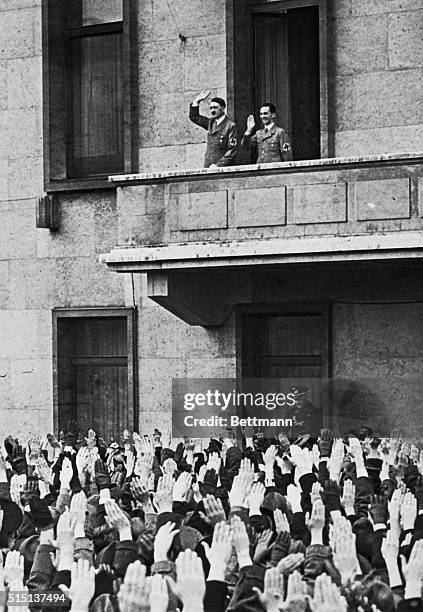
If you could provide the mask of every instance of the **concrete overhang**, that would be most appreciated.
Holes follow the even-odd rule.
[[[268,266],[326,262],[373,261],[414,259],[423,257],[423,232],[397,232],[384,235],[346,236],[219,243],[172,244],[165,246],[117,248],[99,258],[112,270],[123,273],[147,273],[147,296],[191,325],[218,326],[224,323],[236,304],[249,303],[251,299],[251,266]]]
[[[423,257],[423,232],[398,232],[381,235],[304,237],[288,239],[237,241],[233,242],[176,243],[163,246],[114,248],[110,253],[101,255],[99,260],[118,272],[143,272],[191,269],[232,268],[242,266],[342,261],[357,260],[372,260],[418,258]]]

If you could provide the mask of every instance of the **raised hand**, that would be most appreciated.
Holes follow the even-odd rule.
[[[117,597],[120,610],[126,612],[147,612],[149,608],[150,599],[147,587],[146,578],[146,567],[138,560],[128,565],[123,583],[120,588]]]
[[[304,553],[292,553],[289,554],[278,562],[277,567],[278,571],[282,574],[286,576],[290,575],[293,571],[300,567],[304,560]]]
[[[405,557],[401,555],[402,571],[406,581],[404,596],[405,600],[416,597],[420,598],[423,578],[423,566],[422,562],[423,554],[423,540],[417,540],[414,545],[407,563]]]
[[[175,529],[175,523],[171,522],[167,522],[167,523],[161,526],[157,532],[154,542],[154,562],[166,561],[168,558],[168,553],[171,547],[174,537],[180,531],[177,529]]]
[[[132,538],[131,530],[130,526],[130,522],[128,518],[119,506],[114,500],[110,499],[106,499],[104,505],[106,513],[106,522],[112,527],[119,531],[119,536],[120,540],[131,540]]]
[[[381,552],[389,571],[390,568],[398,568],[399,541],[399,533],[392,530],[388,530],[385,537],[382,542],[381,547]]]
[[[191,486],[192,481],[192,477],[190,473],[186,472],[182,472],[179,476],[173,487],[173,501],[186,501],[187,496]]]
[[[355,513],[355,496],[356,492],[355,490],[355,486],[351,480],[344,481],[343,494],[341,499],[341,503],[344,508],[345,512],[347,516],[354,515]]]
[[[334,480],[335,482],[339,483],[340,475],[345,453],[344,446],[342,439],[336,439],[333,444],[330,458],[327,463],[328,468],[330,476],[330,480]],[[361,452],[361,445],[360,447],[360,454]]]
[[[249,512],[250,516],[256,515],[260,515],[261,511],[260,509],[264,499],[266,489],[262,483],[258,482],[252,484],[252,486],[250,491],[247,497],[247,503],[249,508]]]
[[[264,561],[270,550],[270,543],[273,537],[273,533],[271,529],[267,529],[258,535],[257,542],[254,553],[254,563],[259,564]]]
[[[242,472],[236,476],[233,480],[231,489],[229,493],[229,497],[230,505],[232,509],[236,507],[246,507],[247,503],[247,497],[251,487],[252,483],[250,479],[250,474],[246,472]]]
[[[185,610],[203,610],[203,601],[206,587],[201,559],[192,550],[188,549],[180,553],[176,561],[177,583],[177,588]]]
[[[81,558],[72,564],[71,575],[71,585],[68,593],[72,603],[71,610],[88,611],[90,602],[94,595],[95,589],[95,570],[94,566],[90,566],[89,561]]]
[[[284,582],[283,575],[275,568],[271,568],[266,570],[264,578],[264,589],[262,593],[257,587],[252,587],[264,609],[268,612],[277,612],[281,609],[280,606],[283,601],[284,591]]]
[[[295,571],[288,576],[287,595],[284,605],[285,606],[281,608],[290,612],[305,612],[307,603],[305,585],[302,580],[301,575],[298,571]]]
[[[342,584],[346,585],[355,578],[355,575],[360,572],[356,551],[356,536],[353,534],[350,522],[345,517],[338,517],[330,528],[330,546],[332,550],[334,564],[341,576]]]
[[[417,515],[417,500],[415,496],[409,491],[405,493],[400,509],[401,523],[404,531],[414,529],[414,525]]]
[[[80,491],[72,496],[70,507],[70,513],[71,519],[75,520],[75,537],[84,537],[85,535],[84,524],[85,526],[85,519],[87,511],[87,499],[84,491]]]
[[[325,428],[320,431],[320,436],[318,442],[321,457],[330,457],[331,455],[333,440],[334,439],[333,432],[329,429]]]
[[[4,578],[5,582],[9,587],[9,591],[22,591],[24,588],[24,557],[17,551],[9,551],[6,556],[4,568]]]
[[[159,574],[155,574],[150,578],[149,587],[149,594],[150,612],[166,612],[168,605],[169,599],[167,582],[165,578]]]
[[[239,566],[241,567],[252,564],[249,551],[250,545],[245,523],[241,520],[239,516],[235,515],[231,518],[232,539],[232,543],[238,558]]]
[[[346,612],[347,608],[347,605],[338,588],[327,574],[322,574],[317,577],[315,581],[313,602],[312,603],[312,608],[313,612]]]
[[[291,508],[293,513],[302,512],[301,501],[301,493],[298,487],[290,483],[287,488],[287,500]]]
[[[321,486],[320,482],[317,481],[313,483],[310,495],[311,499],[311,503],[314,504],[314,502],[318,500],[322,500],[321,494],[322,490],[322,486]]]
[[[226,521],[226,517],[221,500],[220,498],[216,498],[212,495],[208,494],[204,499],[203,497],[203,503],[206,515],[207,522],[208,522],[213,526],[222,521]]]
[[[232,551],[232,539],[231,528],[223,521],[215,525],[211,547],[204,543],[203,544],[204,549],[211,566],[210,571],[214,577],[213,579],[216,579],[216,572],[221,577],[217,579],[223,580],[225,571]],[[211,579],[209,574],[209,580]]]
[[[62,465],[59,476],[60,484],[61,489],[70,489],[70,483],[72,479],[73,475],[73,469],[71,461],[67,456],[63,460]]]
[[[175,482],[173,478],[171,473],[165,473],[161,478],[160,476],[158,483],[156,492],[154,498],[154,502],[156,506],[159,513],[168,512],[172,512],[173,492]]]
[[[247,118],[247,124],[246,131],[245,133],[249,135],[250,134],[252,133],[254,129],[256,124],[255,123],[254,115],[250,114]]]
[[[273,513],[275,525],[275,529],[277,534],[284,532],[290,533],[290,526],[286,515],[282,513],[282,509],[276,508]]]
[[[193,103],[194,106],[198,105],[200,102],[206,99],[207,99],[210,94],[210,90],[206,89],[203,89],[202,91],[198,93],[196,97],[194,98]]]
[[[52,484],[52,471],[47,462],[44,456],[41,453],[35,463],[35,471],[41,481],[45,482],[47,484]]]
[[[370,501],[369,508],[369,512],[373,521],[375,525],[378,524],[385,524],[386,526],[388,512],[387,505],[385,501],[381,495],[372,495]]]

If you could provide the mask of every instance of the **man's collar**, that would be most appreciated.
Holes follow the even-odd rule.
[[[268,132],[272,131],[275,126],[275,124],[273,121],[272,123],[267,125],[266,127],[265,125],[265,131],[270,131]]]
[[[220,125],[226,118],[226,114],[224,114],[217,119],[215,119],[215,123],[216,125]]]

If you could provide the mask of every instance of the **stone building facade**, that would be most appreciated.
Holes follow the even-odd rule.
[[[123,425],[149,432],[170,422],[172,378],[337,378],[327,419],[342,416],[346,423],[372,424],[379,431],[396,428],[422,438],[420,389],[423,375],[423,290],[421,262],[423,239],[423,2],[419,0],[110,0],[106,3],[95,0],[0,0],[0,307],[0,407],[4,433],[48,432],[74,415],[106,436],[116,435]],[[202,169],[206,133],[188,121],[188,104],[203,87],[228,100],[228,111],[243,129],[246,117],[265,93],[279,96],[296,150],[306,149],[291,162],[258,167],[246,163],[213,171]],[[268,40],[283,41],[282,89],[275,91],[275,77],[268,68]],[[315,42],[301,62],[299,51],[309,39]],[[308,150],[307,133],[316,145]]]

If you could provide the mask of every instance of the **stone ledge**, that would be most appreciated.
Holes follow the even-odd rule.
[[[100,255],[98,260],[119,272],[145,272],[153,270],[165,270],[191,268],[215,268],[236,266],[296,263],[319,261],[371,260],[397,258],[423,258],[422,232],[408,231],[406,232],[392,232],[380,235],[345,236],[279,239],[222,242],[173,244],[168,246],[142,247],[117,247],[109,253]]]
[[[399,165],[423,163],[423,152],[402,152],[393,154],[328,158],[313,160],[304,160],[266,164],[260,164],[233,166],[218,168],[198,168],[174,171],[154,172],[135,174],[110,175],[108,181],[117,186],[122,186],[126,184],[134,184],[184,181],[197,179],[227,177],[229,175],[244,175],[289,173],[327,169],[340,169],[352,167],[362,167],[380,165]]]

